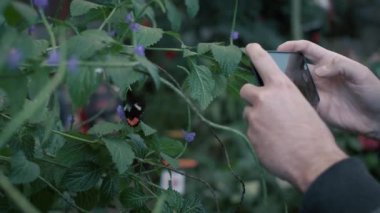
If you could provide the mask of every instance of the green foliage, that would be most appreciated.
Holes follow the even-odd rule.
[[[154,28],[142,26],[140,26],[138,31],[136,33],[136,43],[139,44],[140,44],[146,47],[156,44],[162,37],[163,36],[163,32],[162,29],[158,28]]]
[[[62,178],[62,185],[68,190],[74,192],[83,192],[88,190],[95,186],[100,180],[102,174],[102,170],[101,169],[98,165],[93,162],[89,161],[82,161],[82,162],[75,164],[70,168],[66,171]]]
[[[216,61],[217,61],[225,75],[229,75],[234,72],[237,66],[241,60],[242,55],[241,50],[237,47],[233,45],[227,46],[212,45],[211,47],[212,53]]]
[[[98,135],[96,136],[101,136],[106,135],[111,133],[115,133],[122,129],[124,126],[120,123],[113,123],[104,121],[100,121],[100,122],[95,124],[89,131],[88,133]]]
[[[16,154],[12,156],[11,161],[11,172],[9,177],[12,183],[18,184],[31,182],[38,178],[40,174],[40,169],[39,165],[35,163],[28,160],[22,152],[17,152]]]
[[[131,148],[127,142],[119,139],[103,138],[103,142],[104,141],[107,148],[112,157],[112,159],[116,166],[120,174],[124,173],[127,169],[132,163],[135,156]]]
[[[90,11],[91,9],[95,9],[103,6],[100,5],[89,1],[81,0],[73,0],[70,6],[70,12],[72,16],[78,16],[83,15]]]

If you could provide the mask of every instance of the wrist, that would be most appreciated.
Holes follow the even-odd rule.
[[[324,172],[329,168],[335,164],[347,158],[347,155],[342,151],[338,148],[335,148],[337,149],[333,151],[325,154],[326,155],[321,155],[317,158],[312,160],[309,166],[308,166],[302,171],[301,172],[295,180],[296,182],[296,186],[304,193],[305,193],[311,184]]]

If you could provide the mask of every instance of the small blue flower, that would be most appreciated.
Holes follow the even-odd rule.
[[[116,31],[112,30],[108,32],[108,35],[111,37],[115,37],[116,33]]]
[[[34,5],[38,7],[39,8],[45,8],[48,4],[48,0],[33,0]]]
[[[138,23],[134,22],[130,24],[129,27],[132,32],[137,32],[139,30],[140,26]]]
[[[193,141],[195,139],[196,135],[196,133],[194,132],[190,132],[184,131],[184,135],[183,137],[185,141],[189,143]]]
[[[58,65],[60,58],[59,52],[58,52],[55,50],[54,50],[50,52],[47,60],[47,64],[53,66]]]
[[[237,40],[239,37],[239,32],[235,31],[234,30],[231,34],[231,38],[234,40]]]
[[[37,26],[33,25],[29,27],[28,27],[27,31],[29,35],[33,35],[34,31],[35,33],[36,27]]]
[[[70,128],[74,122],[74,119],[73,114],[72,116],[71,114],[67,116],[65,121],[64,124],[65,129],[70,129]]]
[[[68,69],[70,72],[74,72],[78,70],[79,60],[75,57],[73,56],[68,60],[67,65]]]
[[[139,56],[145,56],[145,47],[143,45],[139,44],[137,44],[134,49],[135,54]]]
[[[134,13],[130,12],[126,15],[125,19],[126,23],[131,24],[133,21],[133,14]]]
[[[21,52],[17,49],[16,48],[12,48],[9,52],[8,54],[7,61],[8,67],[11,69],[16,69],[21,63],[23,57]]]
[[[118,115],[121,120],[125,120],[126,117],[125,114],[124,110],[122,105],[118,105],[116,110]]]

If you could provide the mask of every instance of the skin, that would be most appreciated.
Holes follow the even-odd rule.
[[[269,55],[257,44],[249,44],[246,48],[247,53],[263,80],[265,86],[259,87],[249,84],[244,85],[240,92],[241,96],[248,104],[243,113],[249,124],[247,134],[264,166],[270,171],[281,178],[287,180],[304,192],[321,173],[331,166],[348,157],[337,146],[331,133],[323,121],[340,128],[359,133],[375,138],[380,139],[380,82],[374,74],[366,67],[352,60],[307,41],[289,41],[279,46],[278,51],[288,51],[301,52],[314,64],[309,66],[320,97],[320,102],[316,110],[309,104],[291,81],[282,73]]]
[[[263,80],[265,86],[260,87],[250,84],[245,84],[242,88],[240,92],[241,97],[246,100],[249,105],[244,109],[244,115],[247,120],[249,125],[247,134],[259,158],[264,166],[275,175],[290,182],[304,192],[305,192],[311,183],[326,169],[337,162],[348,157],[337,146],[331,133],[325,124],[315,110],[307,101],[293,83],[279,69],[268,53],[262,49],[260,45],[256,44],[249,44],[246,48],[247,53]]]

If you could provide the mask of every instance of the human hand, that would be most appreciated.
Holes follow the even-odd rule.
[[[337,146],[331,133],[313,108],[307,101],[296,87],[283,72],[281,72],[269,54],[265,51],[257,44],[250,44],[245,48],[252,62],[261,76],[264,83],[264,87],[259,87],[249,84],[245,84],[241,89],[240,94],[250,105],[245,108],[244,115],[248,122],[249,126],[247,134],[262,164],[270,171],[281,178],[286,180],[298,187],[301,191],[305,191],[308,187],[322,172],[335,163],[347,157]]]
[[[278,51],[290,51],[301,52],[311,61],[313,65],[309,66],[318,91],[320,96],[320,101],[317,110],[322,118],[330,124],[347,130],[364,134],[370,137],[380,139],[380,82],[374,74],[365,66],[348,58],[331,51],[325,49],[311,42],[310,41],[292,41],[286,42],[278,47]]]

